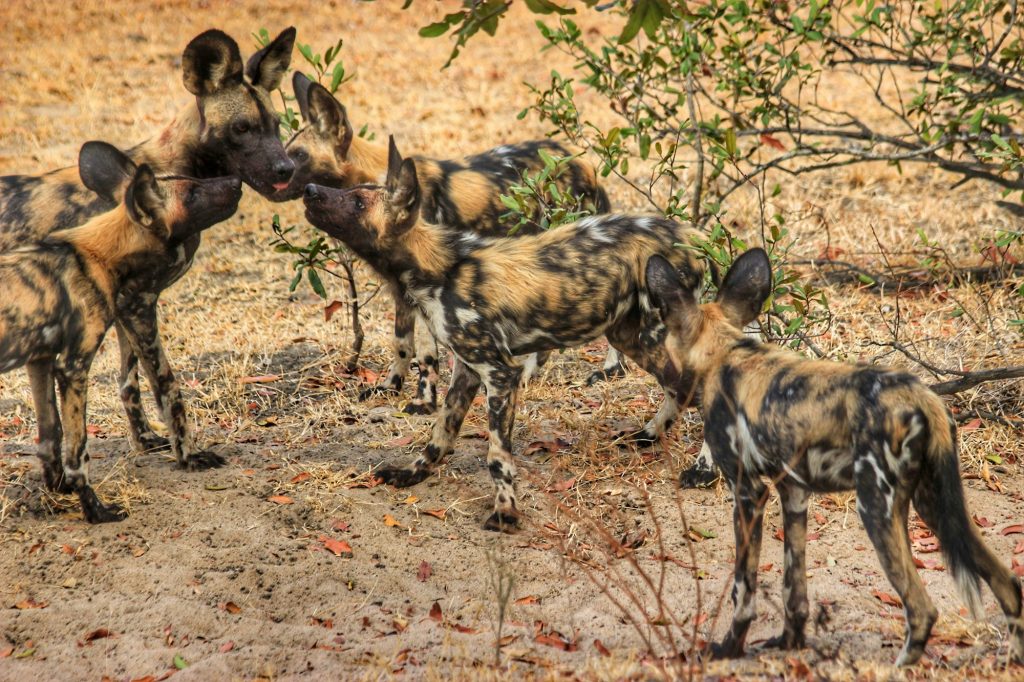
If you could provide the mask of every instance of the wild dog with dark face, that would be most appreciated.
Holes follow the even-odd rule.
[[[306,217],[315,226],[344,242],[379,272],[388,273],[424,317],[434,337],[457,356],[451,386],[425,452],[406,468],[384,468],[377,473],[385,481],[404,488],[426,479],[443,456],[451,452],[466,413],[481,383],[486,390],[490,436],[488,468],[496,489],[495,508],[485,527],[496,530],[514,528],[518,518],[511,447],[512,427],[524,355],[576,346],[602,336],[653,374],[666,389],[663,407],[638,435],[645,440],[657,439],[676,418],[675,376],[667,372],[665,357],[656,350],[641,354],[639,340],[644,294],[643,266],[652,254],[663,254],[694,288],[703,278],[703,264],[691,251],[673,246],[690,240],[695,233],[674,222],[651,216],[596,216],[540,234],[516,239],[488,238],[425,221],[419,206],[423,200],[413,159],[401,160],[393,142],[386,186],[360,185],[345,191],[310,184],[305,191]]]
[[[739,330],[757,316],[772,290],[771,266],[763,250],[753,249],[737,259],[727,275],[714,304],[697,305],[692,284],[680,282],[671,263],[654,256],[646,266],[649,294],[665,325],[659,334],[674,374],[692,382],[675,386],[681,396],[701,395],[706,444],[735,493],[734,525],[737,545],[733,597],[735,612],[728,636],[712,649],[714,656],[741,656],[750,622],[754,617],[762,520],[767,491],[763,478],[774,480],[783,508],[785,551],[784,587],[785,628],[771,644],[785,648],[803,647],[808,608],[805,561],[806,518],[809,493],[856,490],[858,513],[888,578],[905,605],[907,633],[897,665],[910,665],[920,659],[937,615],[914,566],[907,529],[909,502],[939,539],[950,571],[975,614],[979,603],[979,577],[989,585],[1011,626],[1010,654],[1017,660],[1024,658],[1021,583],[986,547],[967,511],[960,477],[955,426],[942,400],[911,375],[879,367],[810,360],[791,351],[752,340]]]
[[[233,175],[266,196],[288,185],[294,167],[279,138],[279,120],[269,97],[288,69],[296,31],[290,27],[250,58],[244,69],[237,43],[221,31],[209,30],[192,40],[182,54],[183,82],[195,99],[159,135],[131,149],[119,164],[104,162],[92,168],[86,159],[80,169],[69,168],[38,176],[0,176],[0,251],[13,249],[63,228],[71,227],[118,205],[137,165],[148,164],[156,173],[208,178]],[[222,457],[195,448],[184,415],[185,406],[158,333],[156,305],[158,295],[189,270],[201,237],[195,232],[162,262],[151,261],[150,268],[123,282],[118,293],[116,322],[121,351],[121,394],[129,422],[131,441],[140,451],[167,446],[168,441],[154,433],[142,407],[138,374],[140,358],[170,432],[170,446],[182,468],[194,469],[223,464]]]
[[[233,215],[241,195],[241,182],[235,177],[201,180],[178,176],[156,177],[149,166],[141,165],[130,181],[122,204],[78,227],[55,231],[41,241],[0,254],[0,286],[6,294],[0,305],[0,372],[27,365],[39,426],[39,456],[43,464],[44,482],[48,489],[78,493],[85,519],[91,523],[119,520],[125,515],[118,507],[101,505],[88,481],[88,457],[86,447],[86,398],[88,374],[95,353],[117,313],[117,302],[122,284],[138,272],[161,266],[181,245],[209,227]],[[86,148],[81,155],[86,163],[94,161],[95,148]],[[54,381],[60,386],[61,413],[58,417]],[[61,458],[61,437],[68,439]]]
[[[596,215],[609,212],[607,195],[599,184],[593,168],[565,146],[551,139],[499,146],[483,153],[454,160],[439,160],[418,156],[412,157],[421,186],[420,210],[426,220],[486,236],[507,236],[512,225],[501,219],[509,211],[499,200],[513,186],[522,182],[523,175],[544,169],[543,151],[554,157],[570,158],[563,172],[554,179],[561,193],[578,198],[583,206]],[[270,197],[281,202],[298,198],[308,183],[337,189],[381,181],[387,169],[387,149],[356,135],[344,106],[328,90],[299,72],[293,78],[294,91],[304,121],[309,123],[288,142],[287,152],[297,167],[289,186]],[[415,344],[415,308],[395,291],[395,282],[390,283],[396,306],[395,320],[394,359],[382,384],[363,393],[361,400],[377,392],[399,392],[415,356],[421,373],[415,398],[403,409],[409,413],[430,414],[436,410],[437,344]],[[626,373],[616,352],[611,350],[602,370],[592,374],[587,383]],[[538,206],[533,221],[518,229],[516,236],[540,233]]]

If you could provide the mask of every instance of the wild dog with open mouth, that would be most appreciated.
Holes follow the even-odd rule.
[[[141,165],[130,180],[122,204],[78,227],[55,231],[39,242],[0,254],[0,286],[6,294],[0,305],[0,372],[27,365],[39,427],[39,456],[43,464],[44,481],[47,489],[78,493],[85,519],[92,524],[122,519],[125,513],[115,505],[103,506],[89,485],[86,446],[86,399],[88,374],[94,356],[117,313],[117,300],[122,284],[138,273],[162,265],[181,245],[209,227],[233,215],[241,195],[241,182],[235,177],[201,180],[178,176],[156,177],[148,165]],[[98,142],[82,149],[83,167],[101,163],[105,154],[118,151]],[[57,413],[54,380],[60,387],[61,415]],[[61,457],[61,437],[68,439]]]
[[[808,497],[811,492],[857,491],[857,509],[885,572],[905,606],[907,633],[897,665],[911,665],[921,657],[937,614],[916,571],[907,530],[910,501],[940,541],[948,567],[974,613],[979,612],[979,577],[990,586],[1011,627],[1010,654],[1017,660],[1024,658],[1021,582],[987,549],[967,511],[959,469],[955,426],[942,400],[912,375],[878,367],[806,359],[796,353],[752,340],[739,330],[757,316],[772,290],[771,265],[764,250],[753,249],[734,261],[714,303],[697,305],[693,283],[680,281],[671,263],[655,255],[645,267],[650,298],[665,324],[657,333],[675,375],[692,382],[675,386],[679,396],[701,396],[706,442],[735,495],[734,524],[736,543],[733,622],[725,640],[711,649],[714,656],[741,656],[749,626],[754,617],[763,512],[768,493],[763,478],[774,480],[783,510],[785,553],[784,585],[785,631],[770,644],[787,648],[803,647],[807,615],[805,549]]]
[[[499,198],[522,180],[524,174],[543,170],[542,150],[554,157],[572,158],[572,150],[550,139],[501,146],[476,155],[453,160],[437,160],[418,156],[412,157],[421,186],[421,211],[425,219],[459,230],[487,236],[507,236],[512,225],[501,219],[508,211]],[[356,135],[344,106],[325,88],[298,72],[292,77],[295,94],[305,125],[288,143],[286,149],[297,168],[288,187],[270,197],[282,202],[300,197],[307,183],[340,189],[380,181],[387,169],[387,149]],[[415,337],[415,308],[396,292],[395,282],[390,283],[396,307],[395,317],[394,358],[385,379],[376,387],[363,392],[360,400],[378,392],[399,392],[415,356],[420,376],[415,398],[403,408],[409,413],[430,414],[436,411],[437,343],[417,345]],[[581,159],[574,157],[554,180],[562,194],[579,198],[580,204],[594,214],[606,214],[610,208],[606,193],[598,182],[593,167]],[[617,352],[611,349],[603,367],[588,378],[587,383],[626,374]],[[533,221],[519,228],[516,236],[540,233],[538,205]]]
[[[305,191],[306,217],[313,225],[344,242],[379,272],[388,273],[425,319],[434,337],[456,355],[452,383],[425,452],[406,468],[384,468],[377,476],[401,488],[425,480],[443,457],[451,452],[467,410],[482,382],[486,391],[490,437],[487,462],[496,491],[494,511],[484,526],[494,530],[514,529],[519,516],[513,483],[515,468],[511,453],[512,425],[522,370],[521,355],[576,346],[605,335],[613,345],[651,373],[665,389],[665,401],[657,414],[637,436],[646,441],[655,440],[671,425],[679,412],[673,387],[678,382],[658,349],[642,354],[638,340],[642,316],[645,263],[652,254],[663,254],[694,288],[703,279],[703,262],[675,244],[690,241],[696,234],[678,223],[653,216],[598,215],[533,236],[515,239],[483,237],[424,220],[420,205],[423,200],[414,160],[400,158],[392,138],[386,186],[360,185],[345,191],[310,184]]]
[[[294,168],[279,137],[279,119],[269,99],[289,67],[296,30],[289,28],[250,58],[244,69],[237,42],[219,30],[208,30],[192,40],[181,55],[184,87],[196,98],[159,135],[131,149],[120,165],[106,163],[94,169],[83,168],[82,180],[76,167],[36,176],[0,176],[0,252],[12,249],[61,229],[71,227],[118,205],[137,165],[147,164],[158,174],[173,174],[204,178],[234,175],[265,196],[287,186]],[[116,322],[121,352],[121,395],[128,418],[131,442],[139,451],[170,446],[180,467],[192,469],[223,465],[224,459],[213,453],[201,451],[193,444],[179,387],[159,337],[156,302],[160,293],[180,278],[190,267],[201,238],[196,232],[160,261],[121,284],[118,293]],[[154,433],[142,407],[138,372],[140,359],[170,433],[170,442]]]

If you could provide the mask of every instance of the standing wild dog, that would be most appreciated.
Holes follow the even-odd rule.
[[[183,82],[195,99],[159,135],[131,149],[121,164],[106,164],[90,169],[85,158],[81,180],[77,169],[69,168],[38,176],[0,176],[0,251],[9,250],[63,228],[75,226],[117,205],[137,165],[147,164],[158,174],[173,174],[204,178],[233,175],[266,196],[286,186],[294,168],[278,136],[279,120],[270,101],[270,92],[278,87],[290,61],[296,30],[289,28],[251,57],[244,67],[236,41],[218,30],[208,30],[191,41],[182,54]],[[138,375],[140,358],[170,433],[170,446],[180,467],[194,469],[224,464],[219,455],[195,449],[179,387],[159,339],[156,302],[159,294],[183,275],[190,267],[200,243],[199,233],[194,233],[161,262],[155,261],[123,283],[118,292],[116,319],[121,352],[121,395],[128,417],[131,442],[140,451],[168,445],[168,441],[154,433],[142,408]]]
[[[665,401],[657,414],[637,436],[646,442],[656,439],[673,423],[678,411],[674,385],[678,382],[658,350],[642,354],[638,342],[644,297],[644,267],[651,254],[664,254],[690,285],[697,287],[703,276],[703,264],[688,251],[673,245],[690,240],[693,232],[674,222],[651,216],[596,216],[534,236],[515,239],[483,237],[426,221],[420,208],[423,199],[413,159],[401,160],[392,140],[386,186],[360,185],[345,191],[310,184],[305,191],[306,217],[312,224],[344,242],[379,272],[386,273],[422,314],[436,340],[449,347],[456,357],[451,386],[424,453],[407,468],[384,468],[377,473],[384,481],[404,488],[426,479],[444,455],[450,454],[467,411],[481,383],[486,389],[490,438],[488,468],[496,489],[495,508],[484,527],[495,530],[515,527],[518,517],[511,446],[513,420],[522,367],[519,356],[575,346],[605,335],[613,345],[654,375],[665,389]]]
[[[507,236],[511,226],[501,219],[509,211],[499,200],[514,185],[521,183],[524,174],[544,169],[541,150],[555,157],[571,158],[572,152],[563,145],[549,139],[496,147],[483,153],[454,160],[439,160],[412,156],[421,186],[421,212],[426,220],[446,225],[455,230],[489,236]],[[308,183],[342,189],[365,183],[378,183],[387,170],[387,150],[356,135],[345,108],[328,90],[299,72],[292,77],[295,95],[306,126],[287,143],[287,151],[297,168],[288,186],[270,197],[281,202],[298,198]],[[397,292],[397,282],[389,281],[396,307],[395,318],[394,359],[381,385],[363,392],[361,400],[377,392],[399,392],[415,356],[420,376],[415,398],[403,409],[408,413],[429,414],[436,410],[437,343],[417,348],[415,337],[415,308]],[[577,198],[583,207],[595,214],[607,213],[610,207],[606,193],[598,182],[593,167],[575,157],[554,180],[563,194]],[[617,352],[611,348],[603,368],[589,376],[587,383],[626,374]],[[517,236],[540,233],[538,205],[532,221],[516,231]]]
[[[692,383],[675,387],[680,395],[700,394],[706,439],[715,462],[734,489],[736,550],[733,623],[725,640],[713,648],[713,656],[741,656],[749,625],[754,616],[763,511],[768,492],[762,478],[774,480],[782,503],[785,545],[785,628],[771,644],[785,648],[803,647],[808,608],[805,561],[806,518],[809,492],[857,491],[857,509],[884,570],[905,606],[907,634],[897,665],[911,665],[921,657],[937,614],[914,567],[907,528],[910,501],[939,539],[951,573],[975,614],[979,604],[978,578],[988,583],[1010,624],[1012,658],[1024,659],[1021,583],[985,546],[967,511],[960,477],[955,426],[942,400],[911,375],[877,367],[810,360],[791,351],[754,341],[739,331],[757,316],[772,289],[771,265],[764,251],[756,248],[737,259],[725,278],[715,303],[697,305],[693,284],[680,282],[670,263],[656,256],[647,263],[647,287],[666,327],[658,331],[674,374]]]
[[[141,165],[130,181],[122,204],[76,228],[55,231],[37,243],[0,253],[0,286],[6,294],[0,305],[0,372],[27,365],[39,427],[39,452],[47,489],[77,493],[86,521],[95,523],[118,520],[125,516],[120,507],[102,505],[88,483],[88,455],[86,449],[86,400],[88,373],[95,353],[117,313],[117,301],[122,284],[140,272],[161,266],[185,241],[235,213],[241,194],[241,182],[235,177],[201,180],[178,176],[156,177],[149,166]],[[95,144],[82,150],[83,165],[103,160],[106,145]],[[61,411],[58,415],[53,381],[60,386]],[[68,440],[61,457],[62,435]]]

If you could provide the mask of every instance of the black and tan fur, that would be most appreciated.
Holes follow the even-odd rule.
[[[554,140],[540,140],[496,147],[482,153],[450,161],[413,156],[421,189],[420,210],[426,220],[484,236],[507,236],[512,225],[501,219],[509,211],[499,200],[514,185],[521,183],[524,174],[540,171],[544,166],[541,149],[553,157],[572,158],[574,152]],[[292,81],[303,120],[309,123],[288,142],[287,151],[297,168],[289,186],[271,197],[282,202],[298,198],[308,183],[342,189],[362,184],[380,182],[387,170],[387,149],[356,135],[344,106],[325,88],[297,72]],[[436,410],[437,344],[415,344],[415,309],[397,293],[392,282],[396,310],[395,317],[394,357],[386,377],[379,386],[363,393],[362,399],[378,391],[399,392],[415,356],[419,365],[420,379],[414,399],[404,408],[407,412],[429,414]],[[579,198],[581,205],[594,214],[608,213],[610,203],[591,165],[574,157],[555,181],[562,193]],[[592,374],[587,383],[625,373],[618,355],[613,349],[601,370]],[[523,226],[514,234],[527,235],[542,231],[536,220]]]
[[[483,237],[424,220],[420,207],[421,195],[414,161],[401,159],[392,141],[387,186],[361,185],[345,191],[310,185],[305,191],[306,217],[315,226],[344,242],[380,272],[387,273],[427,322],[433,336],[456,355],[452,383],[425,452],[406,468],[384,468],[377,473],[385,481],[403,487],[423,481],[453,446],[468,408],[482,383],[486,391],[490,434],[488,466],[496,491],[494,511],[485,526],[492,529],[513,528],[518,518],[511,447],[512,426],[524,355],[576,346],[606,334],[611,344],[653,374],[666,389],[665,404],[637,436],[647,442],[658,438],[675,420],[678,409],[672,386],[676,383],[659,352],[641,353],[639,348],[644,266],[650,254],[663,254],[694,287],[703,279],[703,262],[675,244],[689,241],[693,232],[674,222],[653,216],[596,216],[537,235],[515,239]]]
[[[772,288],[771,266],[764,251],[756,248],[740,257],[729,270],[715,303],[697,305],[692,284],[680,282],[671,263],[655,257],[647,264],[647,282],[652,300],[666,326],[658,335],[676,375],[692,383],[675,387],[680,395],[701,396],[706,441],[714,459],[733,488],[736,544],[733,623],[726,638],[712,649],[714,656],[740,656],[754,615],[762,521],[767,492],[764,478],[774,482],[782,503],[785,546],[784,591],[785,631],[770,644],[787,648],[802,647],[808,610],[805,559],[807,505],[809,493],[856,490],[859,514],[885,572],[906,608],[906,640],[896,664],[911,665],[921,657],[937,615],[914,566],[907,529],[910,502],[940,541],[949,569],[973,611],[978,612],[980,578],[990,586],[1010,625],[1010,655],[1020,661],[1024,655],[1021,583],[986,547],[968,513],[960,477],[955,424],[941,399],[910,374],[877,367],[806,359],[791,351],[751,340],[740,329],[756,317]]]
[[[72,227],[117,205],[136,165],[147,164],[158,174],[174,174],[205,178],[233,175],[266,196],[288,184],[294,167],[279,138],[279,120],[270,99],[289,66],[296,31],[288,28],[266,47],[252,56],[244,68],[237,43],[219,30],[208,30],[191,41],[182,54],[183,85],[195,97],[159,135],[129,150],[123,167],[83,168],[80,180],[78,168],[63,169],[39,176],[0,176],[0,251],[6,251],[65,228]],[[156,297],[189,269],[201,240],[195,233],[162,262],[156,262],[119,288],[116,322],[121,351],[121,395],[128,418],[132,443],[139,450],[170,446],[180,466],[192,469],[222,464],[220,456],[198,450],[192,442],[187,419],[173,417],[185,410],[177,383],[158,335]],[[170,442],[153,432],[142,406],[138,375],[140,359],[170,432]]]
[[[54,231],[38,242],[0,253],[0,288],[6,293],[0,305],[0,372],[27,365],[39,427],[39,451],[47,489],[78,493],[85,519],[91,523],[119,520],[125,515],[118,507],[101,504],[89,484],[86,445],[86,398],[88,374],[94,355],[118,311],[118,300],[124,281],[163,263],[184,243],[204,229],[233,215],[241,195],[241,182],[235,177],[201,180],[178,176],[158,177],[144,164],[131,177],[122,204],[78,227]],[[94,144],[82,150],[83,165],[119,152]],[[54,381],[60,387],[61,409],[58,417]],[[67,438],[62,458],[61,438]]]

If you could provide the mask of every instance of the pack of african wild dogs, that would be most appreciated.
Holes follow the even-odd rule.
[[[896,663],[913,665],[922,655],[937,613],[914,566],[907,529],[910,502],[939,539],[950,571],[973,614],[980,613],[980,581],[987,582],[1008,622],[1010,659],[1024,660],[1021,582],[984,544],[965,506],[954,421],[941,399],[910,374],[878,367],[813,360],[746,334],[774,289],[770,259],[758,247],[738,256],[719,282],[714,300],[701,302],[705,276],[715,270],[693,246],[702,236],[691,227],[660,216],[617,213],[586,158],[556,140],[512,141],[475,155],[446,159],[402,155],[393,137],[386,148],[356,135],[345,108],[325,87],[298,72],[291,83],[305,126],[285,143],[271,98],[289,70],[296,31],[288,28],[245,61],[235,40],[219,30],[207,30],[184,47],[181,64],[184,89],[194,97],[166,128],[126,151],[100,140],[83,143],[76,166],[38,175],[0,178],[0,372],[27,369],[36,413],[43,486],[77,496],[89,523],[120,521],[125,511],[100,500],[89,484],[85,394],[90,364],[111,326],[115,327],[120,354],[120,388],[134,449],[170,448],[179,467],[193,471],[224,465],[226,460],[194,443],[186,403],[160,339],[157,303],[160,294],[188,272],[205,231],[235,214],[244,184],[272,201],[304,201],[307,221],[361,256],[389,286],[395,304],[394,357],[385,379],[370,391],[397,395],[414,364],[419,378],[406,411],[436,416],[428,445],[410,464],[376,469],[384,484],[411,487],[429,478],[455,445],[463,420],[482,385],[490,432],[487,465],[495,490],[493,510],[483,525],[493,531],[514,532],[519,522],[512,437],[518,390],[549,353],[606,337],[611,351],[589,382],[622,375],[624,355],[655,377],[664,392],[664,404],[633,438],[651,444],[671,429],[682,407],[699,407],[706,440],[695,463],[679,477],[682,488],[705,485],[723,477],[734,498],[735,562],[732,622],[725,637],[707,650],[712,657],[740,657],[755,610],[762,517],[772,487],[780,497],[784,528],[784,630],[768,646],[802,648],[808,611],[805,546],[809,494],[855,490],[858,515],[906,612],[906,639]],[[540,152],[569,159],[556,181],[559,192],[575,197],[593,216],[545,231],[536,219],[510,236],[500,195],[546,162]],[[156,435],[141,404],[139,372],[145,373],[170,437]],[[454,358],[447,395],[438,407],[439,344]],[[416,347],[416,321],[427,326],[433,342]]]

